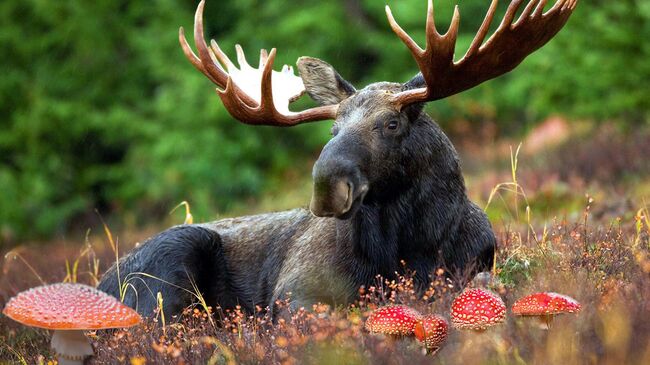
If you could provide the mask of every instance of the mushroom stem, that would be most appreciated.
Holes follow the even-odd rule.
[[[91,346],[88,339],[81,330],[55,330],[52,337],[51,346],[57,354],[58,358],[58,364],[63,365],[82,365],[85,358],[94,354],[93,348]]]
[[[547,315],[542,315],[538,316],[539,326],[542,329],[546,330],[550,330],[552,321],[553,321],[553,315],[549,314],[545,314]]]

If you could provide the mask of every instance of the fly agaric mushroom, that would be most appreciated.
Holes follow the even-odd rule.
[[[496,294],[490,291],[478,288],[472,288],[466,290],[454,299],[451,310],[451,320],[454,327],[458,329],[469,329],[477,331],[482,331],[489,327],[504,322],[506,311],[506,306],[500,297]]]
[[[424,317],[416,323],[414,330],[415,337],[424,344],[428,354],[435,354],[440,348],[442,344],[446,341],[448,333],[448,324],[445,319],[437,315],[432,314]]]
[[[556,293],[550,292],[541,292],[532,294],[519,299],[513,304],[512,309],[513,314],[520,316],[529,316],[536,317],[544,324],[543,328],[548,328],[553,316],[565,313],[576,313],[580,311],[581,307],[580,303],[571,297]]]
[[[82,364],[86,357],[93,355],[93,349],[82,331],[115,328],[128,327],[138,324],[142,318],[132,309],[126,306],[113,297],[87,285],[68,283],[59,283],[36,287],[20,293],[8,301],[3,311],[6,316],[24,325],[28,326],[54,330],[51,342],[51,346],[57,354],[59,364]]]
[[[366,321],[365,327],[369,332],[376,333],[381,333],[391,335],[408,336],[413,334],[416,323],[422,317],[420,313],[413,309],[403,305],[394,305],[380,308],[372,312]]]

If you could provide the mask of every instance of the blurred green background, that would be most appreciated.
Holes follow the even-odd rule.
[[[74,228],[96,226],[96,210],[106,218],[118,215],[120,221],[135,227],[161,220],[182,200],[190,201],[196,219],[208,220],[293,181],[291,171],[312,161],[329,137],[329,121],[287,129],[245,126],[233,120],[221,106],[212,84],[186,61],[176,40],[179,25],[191,29],[196,1],[142,0],[48,1],[44,0],[3,0],[0,4],[0,116],[0,242],[55,237]],[[429,104],[429,113],[444,125],[459,120],[497,123],[500,133],[520,134],[548,115],[561,114],[574,119],[614,122],[625,129],[649,122],[650,112],[650,0],[582,0],[568,25],[552,42],[525,61],[515,72],[443,101]],[[225,50],[234,50],[234,43],[241,43],[254,65],[260,48],[279,47],[277,64],[293,64],[300,55],[324,58],[357,87],[379,80],[406,81],[418,71],[408,51],[391,32],[384,15],[384,2],[363,0],[303,1],[273,0],[211,1],[207,3],[205,14],[206,36],[216,38]],[[448,25],[453,5],[461,3],[461,29],[457,57],[466,49],[490,2],[484,0],[462,1],[436,1],[437,20],[442,29]],[[387,0],[401,25],[423,43],[426,0]],[[502,14],[508,1],[501,1]]]

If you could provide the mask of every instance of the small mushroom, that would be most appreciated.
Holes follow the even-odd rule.
[[[445,319],[437,315],[432,314],[424,317],[417,322],[414,329],[415,336],[420,342],[424,344],[428,354],[435,354],[446,340],[448,335],[448,324]]]
[[[505,318],[506,310],[506,306],[500,297],[496,294],[488,290],[477,288],[467,289],[453,300],[451,311],[451,320],[454,327],[458,329],[468,329],[478,331],[482,331],[487,328],[503,322]]]
[[[548,329],[554,315],[566,313],[576,313],[580,311],[581,307],[580,303],[568,296],[551,292],[541,292],[532,294],[519,299],[513,304],[512,309],[513,314],[520,316],[529,316],[538,318],[542,323],[542,327]]]
[[[63,283],[39,286],[20,293],[8,301],[3,311],[6,316],[24,325],[28,326],[54,330],[51,342],[51,346],[57,354],[59,364],[82,364],[85,358],[94,354],[91,344],[82,331],[128,327],[141,323],[141,317],[132,309],[126,306],[113,297],[92,287],[83,284]]]
[[[381,333],[390,335],[405,336],[413,335],[415,326],[418,320],[422,317],[420,313],[410,307],[402,305],[393,305],[380,308],[372,312],[366,321],[365,327],[369,332],[376,333]]]

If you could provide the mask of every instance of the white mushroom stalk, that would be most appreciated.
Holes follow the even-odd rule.
[[[51,347],[56,352],[58,359],[58,364],[63,365],[68,365],[83,364],[84,359],[95,354],[94,353],[93,349],[83,331],[77,330],[54,330],[51,342]]]

